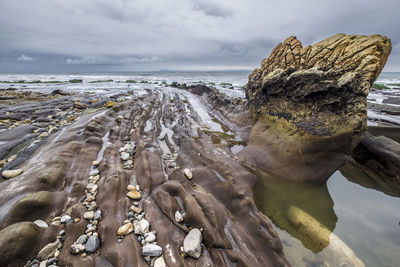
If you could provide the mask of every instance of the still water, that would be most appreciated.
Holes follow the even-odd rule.
[[[285,255],[293,266],[400,266],[400,190],[384,183],[376,179],[376,175],[362,166],[349,163],[333,174],[325,185],[319,185],[311,183],[294,183],[282,180],[260,171],[255,174],[260,178],[254,189],[256,203],[261,212],[270,218],[283,244]]]

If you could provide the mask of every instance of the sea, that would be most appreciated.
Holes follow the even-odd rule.
[[[119,93],[122,91],[129,91],[133,90],[138,92],[150,89],[161,90],[174,82],[187,85],[202,84],[215,87],[222,92],[231,97],[245,98],[244,87],[248,80],[249,71],[228,71],[206,72],[165,71],[149,72],[121,72],[99,73],[0,73],[0,89],[14,88],[49,93],[56,89],[60,89],[67,92],[84,93],[95,93],[101,95],[111,95]],[[368,96],[368,102],[374,104],[391,106],[395,108],[400,108],[400,72],[382,72],[375,83],[383,87],[385,89],[376,90],[372,90]],[[375,125],[381,121],[384,121],[389,124],[400,126],[400,116],[368,110],[369,125]]]

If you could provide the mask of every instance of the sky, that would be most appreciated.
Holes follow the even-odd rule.
[[[400,71],[400,0],[302,0],[245,0],[80,0],[0,0],[0,72],[83,72],[180,70],[185,71],[236,70],[250,70],[260,66],[261,60],[269,55],[273,48],[288,37],[294,35],[305,45],[313,44],[337,33],[356,34],[380,34],[388,36],[392,41],[392,52],[384,71]]]

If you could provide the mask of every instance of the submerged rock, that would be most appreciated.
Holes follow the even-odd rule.
[[[200,231],[196,228],[193,228],[188,234],[185,238],[183,244],[184,252],[188,255],[194,258],[199,258],[201,254],[201,249],[202,235]]]
[[[289,38],[273,49],[270,56],[262,61],[261,68],[255,70],[249,76],[246,92],[253,118],[256,122],[251,133],[249,146],[242,152],[252,161],[264,169],[291,180],[310,180],[325,181],[345,160],[344,155],[349,154],[359,142],[367,124],[366,110],[367,106],[366,98],[372,85],[382,70],[391,51],[391,42],[387,37],[376,35],[368,36],[337,34],[312,46],[304,46],[294,37]]]

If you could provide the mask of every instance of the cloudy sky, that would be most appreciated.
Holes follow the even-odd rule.
[[[391,37],[393,49],[384,71],[400,71],[400,0],[382,0],[378,1],[362,0],[245,0],[66,0],[0,0],[0,72],[125,71],[170,70],[228,70],[251,69],[259,66],[261,59],[267,56],[274,46],[291,35],[295,35],[305,45],[312,44],[340,32],[351,34],[369,34],[378,33]]]

